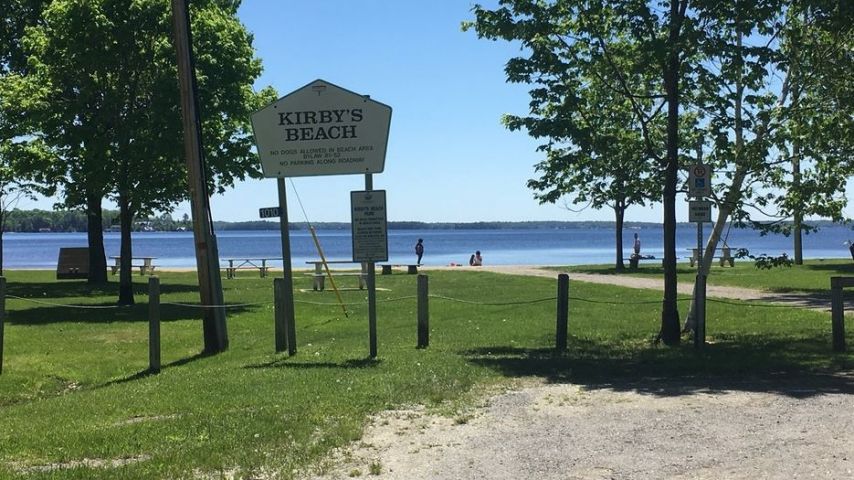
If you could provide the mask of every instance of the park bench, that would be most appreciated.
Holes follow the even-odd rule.
[[[89,251],[88,247],[65,247],[59,249],[59,255],[57,264],[56,279],[88,279],[89,275]]]
[[[361,268],[359,272],[347,271],[332,271],[334,277],[350,276],[354,276],[358,277],[358,288],[362,289],[366,288],[367,282],[367,263],[360,263],[347,260],[328,260],[325,264],[359,264]],[[314,291],[323,291],[325,287],[325,282],[326,274],[323,267],[324,262],[321,260],[306,261],[307,264],[313,264],[315,268],[313,272],[307,272],[305,273],[313,278],[313,284],[312,286]]]
[[[231,258],[227,259],[228,263],[228,267],[226,267],[226,274],[228,279],[231,279],[235,277],[236,271],[241,270],[259,270],[261,278],[265,278],[269,272],[271,267],[267,266],[267,261],[278,260],[282,260],[281,256],[277,258],[266,257],[268,258]]]
[[[155,266],[152,261],[158,257],[154,257],[141,256],[139,257],[131,257],[131,267],[140,269],[140,275],[153,275],[156,268],[156,264]],[[121,267],[121,256],[111,256],[115,264],[110,266],[112,275],[116,275]]]
[[[388,275],[392,274],[392,267],[407,267],[407,274],[417,274],[419,265],[417,264],[381,264],[381,275]]]
[[[629,257],[630,269],[635,270],[638,268],[639,262],[644,261],[657,260],[655,256],[651,255],[639,255],[632,253]]]

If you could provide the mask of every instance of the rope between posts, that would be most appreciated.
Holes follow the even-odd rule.
[[[266,305],[274,302],[258,302],[250,303],[234,304],[216,305],[194,304],[189,304],[173,302],[161,302],[160,305],[167,305],[184,307],[193,308],[233,308],[253,306]]]
[[[460,303],[475,305],[492,306],[524,305],[538,303],[546,301],[553,301],[557,299],[557,297],[551,297],[532,300],[511,302],[479,302],[459,299],[438,295],[429,294],[428,297],[434,298],[457,302]]]

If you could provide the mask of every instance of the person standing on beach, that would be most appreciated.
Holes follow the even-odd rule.
[[[641,243],[639,238],[638,233],[634,233],[634,243],[633,247],[635,256],[639,256],[641,247]]]
[[[414,248],[417,256],[417,264],[420,265],[421,263],[422,257],[424,252],[423,239],[419,238]]]

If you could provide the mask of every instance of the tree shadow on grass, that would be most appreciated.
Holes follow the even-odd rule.
[[[540,377],[551,383],[570,383],[583,385],[587,388],[637,392],[657,396],[674,396],[727,391],[763,392],[801,398],[830,393],[854,394],[854,357],[850,354],[833,354],[827,338],[786,339],[779,338],[757,341],[741,337],[736,341],[711,344],[698,353],[688,341],[678,347],[653,347],[626,349],[617,343],[609,344],[572,337],[568,351],[559,353],[552,349],[529,349],[497,346],[473,349],[462,352],[469,362],[495,370],[508,377]]]
[[[7,282],[7,294],[25,298],[44,299],[54,299],[74,297],[118,297],[119,282],[110,282],[104,285],[91,285],[83,281],[74,282],[68,281],[57,281],[55,282]],[[198,286],[184,284],[161,283],[160,287],[161,295],[179,293],[198,292]],[[148,295],[147,283],[134,282],[134,291],[136,295]]]
[[[288,356],[287,358],[277,359],[265,363],[245,365],[243,368],[252,369],[275,368],[293,369],[297,370],[302,369],[355,369],[374,368],[381,365],[382,360],[374,358],[355,359],[347,360],[338,363],[332,362],[301,362]]]
[[[148,306],[147,302],[136,304],[132,306],[117,306],[113,303],[60,306],[41,306],[24,310],[7,310],[5,322],[10,324],[23,325],[44,325],[60,323],[101,323],[105,324],[117,322],[149,322]],[[188,306],[169,304],[161,304],[160,315],[160,323],[187,320],[202,319],[202,309],[194,306]],[[249,311],[250,307],[241,306],[227,307],[228,314],[239,314]],[[104,308],[86,308],[88,307],[106,307]]]

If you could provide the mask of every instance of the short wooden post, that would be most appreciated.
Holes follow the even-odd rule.
[[[569,278],[568,274],[558,274],[557,299],[556,341],[556,349],[559,351],[565,351],[567,346],[568,318],[568,304]]]
[[[149,372],[154,373],[159,373],[161,369],[160,327],[160,286],[159,277],[152,275],[149,279],[149,360]]]
[[[832,336],[833,350],[839,352],[845,351],[844,314],[843,291],[844,281],[844,277],[831,277],[831,295],[832,317]]]
[[[2,374],[3,368],[4,342],[4,334],[5,312],[6,281],[5,277],[0,276],[0,374]]]
[[[288,349],[288,334],[287,323],[284,306],[285,296],[285,283],[284,278],[275,278],[273,282],[274,290],[274,326],[275,348],[276,352],[282,352]]]
[[[417,278],[417,348],[427,348],[429,344],[429,311],[428,296],[429,292],[428,283],[428,276],[420,273]]]

